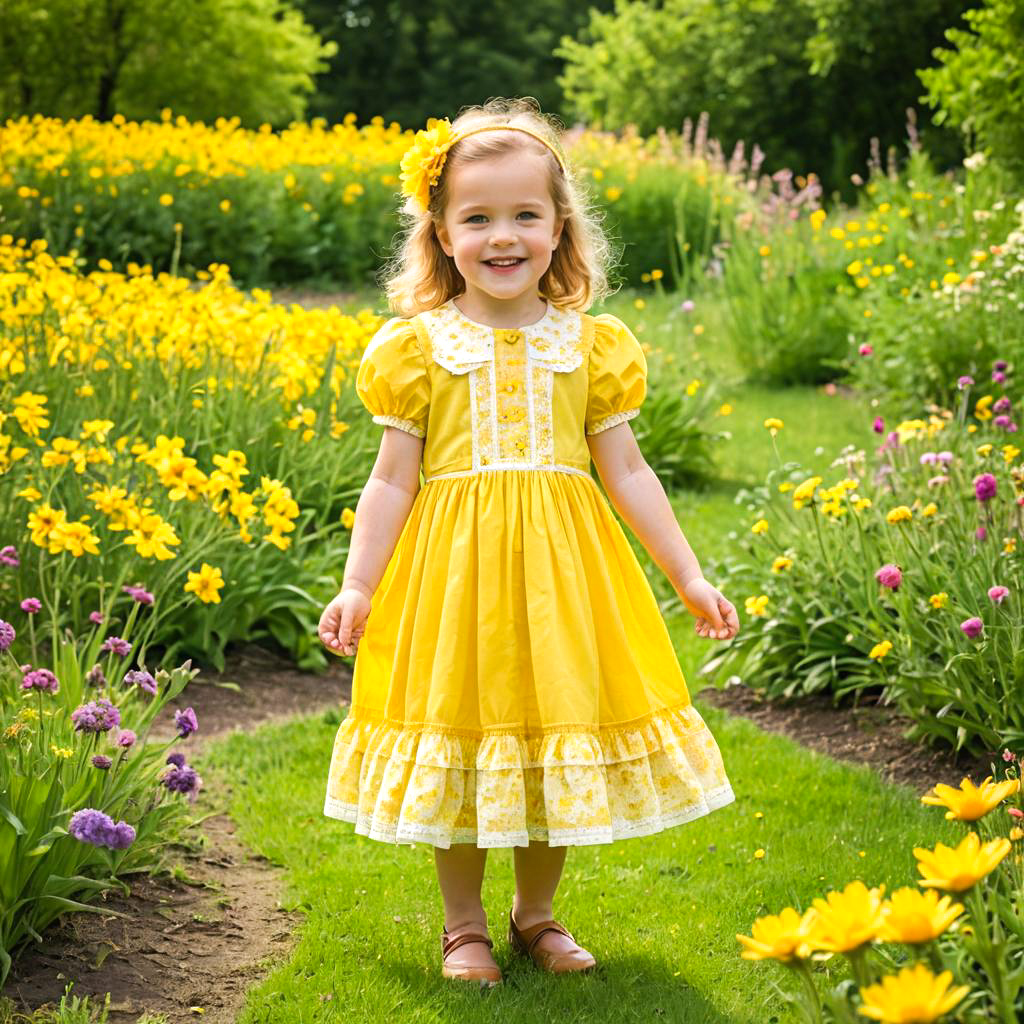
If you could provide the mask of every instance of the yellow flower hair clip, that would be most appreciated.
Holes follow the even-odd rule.
[[[563,173],[566,169],[564,160],[542,136],[527,128],[510,125],[486,125],[455,134],[448,119],[431,119],[427,120],[428,128],[417,132],[413,143],[402,157],[400,178],[402,194],[413,198],[421,212],[427,212],[431,188],[438,183],[450,148],[461,139],[478,132],[494,130],[510,130],[521,131],[534,137],[553,153]]]

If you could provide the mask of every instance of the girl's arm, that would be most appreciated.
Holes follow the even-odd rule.
[[[644,459],[627,421],[586,437],[591,455],[605,489],[615,509],[637,537],[655,562],[679,592],[693,580],[703,578],[702,570],[695,555],[682,532],[660,480]]]
[[[361,591],[371,600],[388,564],[420,487],[419,476],[424,440],[399,428],[385,427],[379,451],[371,473],[357,503],[350,545],[341,590],[353,588]]]

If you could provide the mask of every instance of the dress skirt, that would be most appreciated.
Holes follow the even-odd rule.
[[[355,824],[355,833],[386,842],[509,848],[543,840],[553,846],[595,844],[651,834],[704,815],[735,800],[717,745],[690,698],[657,601],[622,529],[594,479],[588,473],[516,469],[435,477],[421,487],[376,593],[355,660],[351,706],[335,737],[324,814]]]

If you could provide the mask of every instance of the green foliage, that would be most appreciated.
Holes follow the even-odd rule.
[[[124,678],[127,669],[145,662],[102,650],[106,630],[95,626],[84,634],[53,638],[51,666],[60,686],[56,693],[21,689],[20,659],[39,667],[40,655],[33,630],[30,644],[22,636],[0,662],[0,909],[0,985],[8,974],[12,954],[25,942],[36,939],[49,923],[68,910],[89,910],[88,901],[102,891],[118,886],[127,892],[122,876],[159,867],[165,845],[179,836],[184,823],[185,803],[160,785],[159,776],[165,770],[167,749],[175,742],[146,742],[155,719],[199,672],[186,663],[170,672],[157,671],[153,696]],[[135,829],[135,839],[126,850],[95,846],[71,836],[67,828],[73,813],[87,808],[103,812],[116,821],[124,820]],[[120,711],[120,725],[107,732],[76,732],[70,713],[81,704],[107,698]],[[125,728],[138,737],[131,746],[117,746],[116,739]],[[138,608],[134,605],[121,639],[131,638]],[[105,769],[93,765],[94,755],[106,755],[112,763]],[[94,668],[103,670],[97,683]]]
[[[265,121],[281,127],[302,116],[315,73],[326,67],[324,59],[337,53],[336,43],[322,43],[287,0],[205,0],[200,12],[192,0],[165,0],[157,5],[140,0],[85,4],[72,0],[6,0],[0,24],[0,110],[7,116],[38,113],[62,117],[94,116],[105,121],[117,112],[131,119],[153,118],[166,106],[195,120],[237,115],[243,124],[254,127]],[[58,54],[74,55],[72,60],[56,60]]]
[[[588,27],[575,39],[565,35],[557,52],[567,59],[566,71],[559,80],[576,114],[613,131],[633,122],[644,135],[659,126],[676,126],[706,110],[714,133],[729,150],[739,139],[757,143],[767,154],[770,169],[814,170],[829,188],[847,189],[849,174],[864,165],[871,136],[879,137],[883,148],[896,143],[903,134],[905,108],[916,104],[919,85],[912,69],[925,65],[942,32],[968,4],[963,0],[925,0],[894,6],[882,0],[802,0],[796,4],[773,0],[669,0],[657,6],[636,0],[617,0],[614,13],[593,12]],[[943,155],[951,155],[950,139],[930,139]]]
[[[737,592],[766,599],[762,611],[748,604],[748,622],[725,651],[711,658],[701,670],[742,674],[745,681],[774,697],[824,690],[839,698],[865,691],[880,694],[915,721],[911,736],[983,752],[1024,743],[1024,656],[1019,627],[1021,611],[1018,496],[1024,495],[1024,479],[1012,449],[1002,449],[1008,435],[990,426],[969,433],[965,425],[968,397],[965,391],[956,419],[907,420],[896,428],[902,442],[887,441],[876,454],[845,448],[831,464],[837,474],[819,491],[821,479],[792,462],[770,471],[764,485],[736,495],[767,524],[756,536],[748,531],[742,545],[747,555],[725,560],[725,578]],[[885,564],[900,566],[903,580],[895,591],[878,584],[874,574]],[[986,502],[976,498],[973,483],[981,473],[995,474],[996,496]],[[983,621],[983,632],[972,640],[960,625],[975,616]],[[988,593],[995,585],[1008,585],[1010,593],[999,601]]]
[[[982,0],[982,6],[963,14],[970,29],[950,28],[944,36],[953,47],[934,50],[941,66],[918,71],[918,75],[928,90],[926,101],[938,110],[933,119],[939,124],[951,124],[962,132],[971,151],[981,147],[1012,171],[1020,181],[1024,181],[1024,9],[1017,0]]]

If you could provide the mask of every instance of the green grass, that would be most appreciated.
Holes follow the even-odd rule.
[[[911,847],[956,839],[958,830],[903,787],[889,786],[868,769],[840,764],[718,711],[698,705],[719,742],[737,797],[736,802],[695,821],[647,838],[570,850],[554,911],[597,958],[600,970],[591,977],[553,978],[511,959],[504,930],[514,888],[511,850],[490,850],[483,892],[497,958],[508,984],[489,993],[443,982],[439,975],[442,908],[430,845],[394,846],[356,836],[351,825],[326,819],[320,813],[336,716],[315,717],[220,740],[201,762],[213,792],[231,786],[230,811],[245,842],[286,870],[285,905],[306,913],[293,956],[251,992],[238,1024],[300,1024],[317,1021],[533,1021],[557,1019],[610,1022],[659,1019],[697,1024],[786,1024],[797,1019],[768,988],[772,979],[795,991],[780,965],[743,961],[735,933],[748,933],[755,918],[790,905],[799,907],[857,878],[894,889],[917,878]],[[821,968],[837,980],[846,975],[840,958]]]

